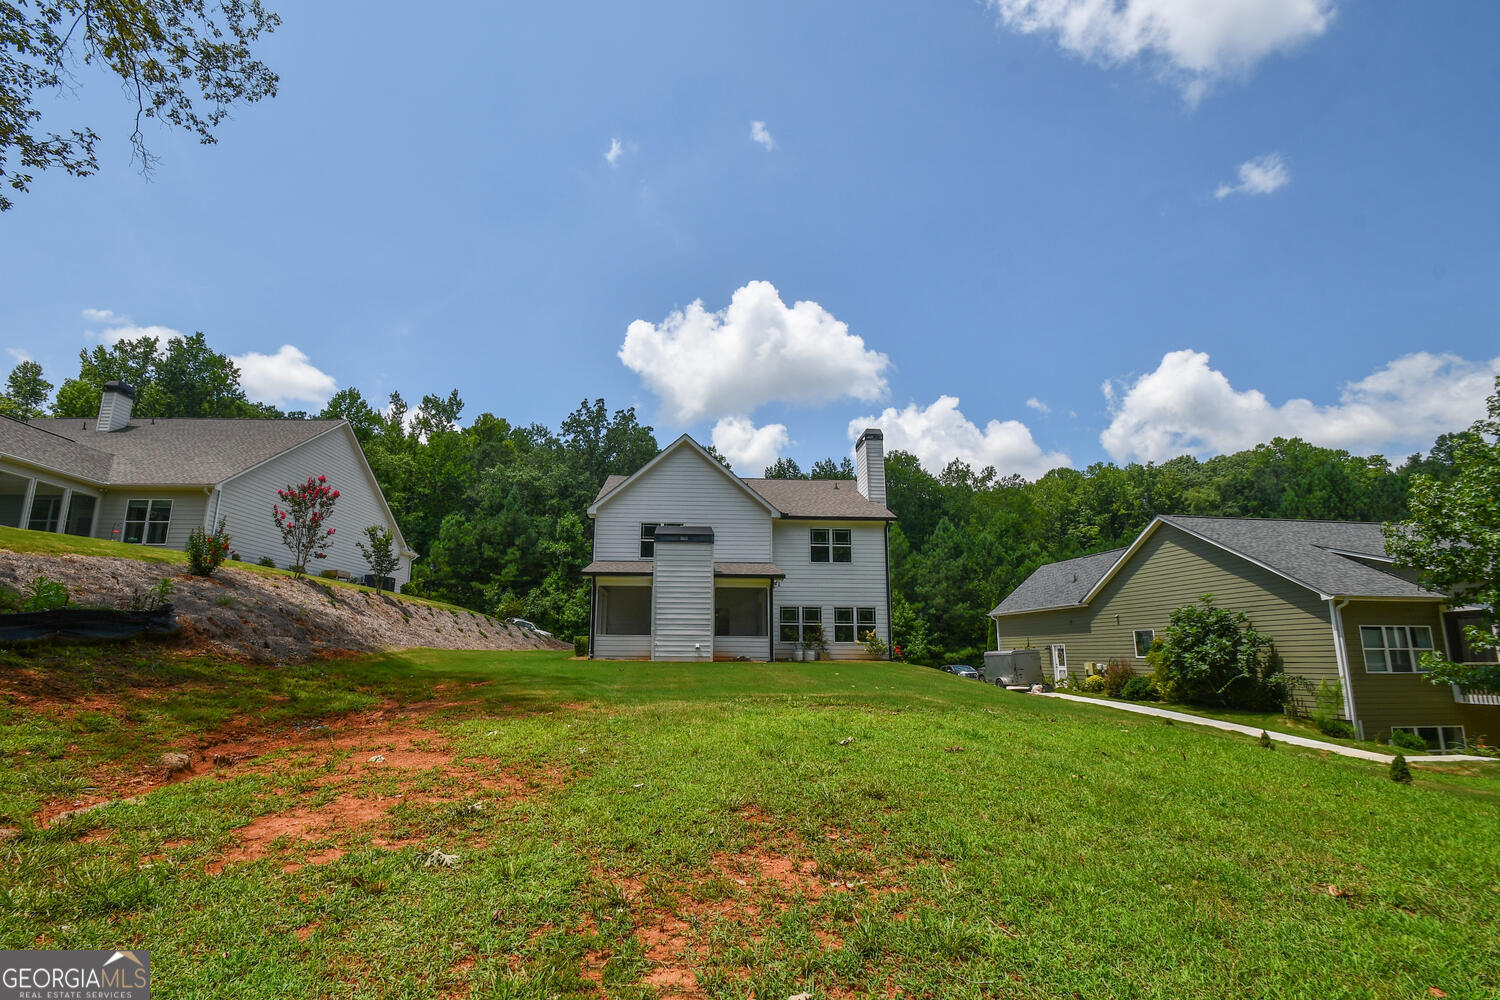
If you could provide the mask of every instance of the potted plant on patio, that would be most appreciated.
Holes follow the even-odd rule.
[[[810,638],[805,638],[804,645],[806,649],[808,660],[815,661],[827,658],[828,646],[826,634],[821,626],[817,626]]]

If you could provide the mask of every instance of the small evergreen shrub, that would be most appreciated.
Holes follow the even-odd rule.
[[[269,556],[262,556],[258,561],[258,565],[267,568],[275,568],[276,564],[273,558]]]
[[[1315,724],[1321,733],[1334,738],[1351,739],[1355,738],[1355,732],[1351,724],[1344,720],[1330,716],[1321,716],[1314,719]]]
[[[1424,752],[1428,749],[1426,743],[1419,737],[1412,733],[1397,730],[1391,733],[1390,744],[1398,749],[1419,752]]]
[[[1120,692],[1120,696],[1127,700],[1136,701],[1147,701],[1156,700],[1157,695],[1153,684],[1150,679],[1144,676],[1134,676],[1123,685]]]
[[[1259,738],[1259,744],[1262,749],[1274,749],[1274,744],[1269,736],[1268,732],[1263,730]]]
[[[1389,778],[1394,782],[1404,784],[1412,784],[1413,778],[1408,762],[1403,754],[1398,753],[1392,760],[1389,769]]]
[[[589,656],[589,638],[586,634],[575,637],[574,644],[575,657],[586,658]]]
[[[209,578],[228,556],[230,537],[227,532],[225,519],[221,519],[218,525],[212,533],[206,532],[200,527],[195,527],[189,534],[186,551],[188,556],[190,574]]]

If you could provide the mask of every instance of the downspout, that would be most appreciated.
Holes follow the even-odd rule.
[[[595,626],[597,611],[597,577],[591,577],[589,597],[589,646],[588,659],[593,660],[595,656]]]
[[[768,582],[766,593],[766,601],[768,644],[768,663],[775,661],[774,653],[775,635],[773,617],[773,593],[776,582],[772,577]]]
[[[1349,720],[1354,727],[1358,738],[1364,740],[1363,722],[1358,717],[1354,699],[1351,674],[1343,625],[1341,610],[1350,603],[1350,599],[1330,597],[1328,601],[1330,612],[1330,619],[1335,644],[1336,662],[1346,709]]]

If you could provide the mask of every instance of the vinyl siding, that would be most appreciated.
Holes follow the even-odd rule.
[[[769,638],[764,636],[755,637],[741,636],[714,636],[714,656],[719,659],[733,660],[742,657],[750,660],[765,661],[769,651]]]
[[[201,489],[185,491],[135,490],[128,487],[116,487],[105,493],[101,500],[95,521],[95,537],[119,540],[123,535],[125,512],[129,501],[139,499],[171,499],[173,503],[165,545],[157,547],[185,550],[189,534],[195,529],[204,526],[209,495]]]
[[[787,575],[775,590],[771,620],[777,659],[790,657],[794,644],[779,642],[780,607],[787,606],[820,606],[830,657],[837,659],[861,659],[867,656],[863,643],[833,643],[834,607],[875,607],[876,630],[884,642],[890,643],[887,597],[886,555],[886,530],[884,522],[805,520],[778,520],[773,527],[773,560]],[[850,528],[852,548],[850,563],[812,563],[811,558],[810,528]]]
[[[682,446],[667,456],[648,473],[601,504],[595,520],[594,560],[640,560],[640,524],[645,523],[675,523],[714,528],[714,559],[725,562],[765,562],[771,560],[771,513],[744,488],[735,484],[690,447]]]
[[[225,518],[233,549],[251,563],[267,555],[283,568],[289,564],[291,554],[282,542],[271,511],[277,490],[305,482],[309,476],[325,475],[332,486],[341,492],[329,524],[338,529],[324,559],[315,561],[308,571],[315,574],[332,569],[344,570],[357,578],[370,572],[368,564],[356,547],[367,526],[376,525],[395,530],[384,510],[350,435],[342,428],[336,428],[222,484],[217,499],[217,514],[211,509],[208,516]],[[400,587],[410,579],[410,560],[402,558],[393,576]]]
[[[701,542],[660,542],[656,544],[653,583],[653,634],[651,638],[651,659],[658,660],[712,661],[714,652],[713,612],[715,545]]]
[[[1133,632],[1147,627],[1162,636],[1172,610],[1195,603],[1205,592],[1213,594],[1216,606],[1246,613],[1256,629],[1271,636],[1289,674],[1304,676],[1316,687],[1322,680],[1340,684],[1329,607],[1314,593],[1252,563],[1163,523],[1088,607],[998,618],[999,649],[1065,644],[1070,675],[1079,676],[1088,662],[1103,663],[1119,657],[1139,672],[1146,672],[1146,660],[1135,656]],[[1050,664],[1044,656],[1044,673],[1051,674]],[[1364,708],[1356,694],[1356,707]]]
[[[638,635],[618,636],[596,635],[591,648],[591,657],[601,659],[619,659],[646,660],[651,658],[652,648],[652,637],[648,635]]]
[[[1465,705],[1455,702],[1451,686],[1434,684],[1421,674],[1370,672],[1366,669],[1359,626],[1425,625],[1431,628],[1439,652],[1445,649],[1439,609],[1437,602],[1408,602],[1352,601],[1341,610],[1357,710],[1366,738],[1382,742],[1389,740],[1391,726],[1440,725],[1463,725],[1469,739],[1500,736],[1500,706]]]

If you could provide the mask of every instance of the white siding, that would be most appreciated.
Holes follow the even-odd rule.
[[[611,659],[647,660],[651,658],[652,644],[652,637],[648,635],[636,636],[614,636],[596,635],[590,652],[594,658]]]
[[[673,523],[714,528],[714,558],[720,561],[763,562],[771,560],[771,513],[744,489],[733,482],[690,447],[684,445],[662,459],[658,465],[600,506],[595,523],[594,556],[596,560],[640,560],[640,524],[645,523]]]
[[[712,661],[714,649],[714,587],[713,566],[716,544],[704,542],[658,542],[654,551],[652,660]]]
[[[779,659],[790,656],[793,644],[779,642],[779,623],[781,606],[820,607],[832,658],[851,659],[866,657],[863,643],[834,643],[834,607],[875,607],[877,632],[886,643],[890,643],[887,597],[885,522],[780,520],[775,523],[773,560],[787,575],[775,592],[771,626],[777,638],[776,654]],[[809,531],[813,528],[850,528],[852,535],[851,563],[812,563]]]
[[[126,487],[114,487],[104,494],[96,514],[94,535],[99,538],[120,540],[123,536],[125,514],[128,501],[138,499],[169,499],[173,501],[170,520],[165,544],[157,547],[185,550],[190,531],[204,526],[209,496],[201,489],[186,491],[143,490]]]
[[[757,661],[765,661],[769,652],[768,638],[764,636],[757,637],[735,636],[715,636],[714,641],[714,655],[720,659],[735,659],[741,657]]]
[[[329,569],[341,569],[359,578],[371,570],[354,543],[364,540],[363,531],[367,526],[378,525],[395,531],[395,526],[386,516],[376,492],[349,435],[340,426],[228,481],[221,487],[217,502],[217,513],[210,509],[209,518],[225,518],[232,546],[244,561],[255,562],[267,555],[280,567],[287,567],[291,557],[274,522],[272,512],[277,490],[304,483],[309,476],[324,475],[340,494],[329,523],[338,530],[324,560],[315,560],[308,570],[313,575]],[[400,587],[410,579],[410,560],[403,558],[393,576]]]

